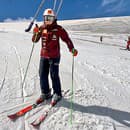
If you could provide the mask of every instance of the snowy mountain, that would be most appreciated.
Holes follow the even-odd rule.
[[[70,126],[70,93],[66,94],[62,101],[57,104],[52,110],[44,122],[40,124],[39,130],[71,130],[69,129],[78,130],[130,130],[130,64],[130,52],[125,50],[126,42],[127,38],[130,34],[130,17],[117,17],[115,18],[107,18],[89,19],[77,20],[59,21],[58,23],[64,27],[68,32],[75,46],[79,52],[78,56],[74,60],[74,88],[73,111],[73,124]],[[7,115],[12,113],[34,102],[40,96],[40,91],[38,71],[39,65],[40,42],[36,43],[24,86],[22,87],[22,82],[28,61],[32,46],[33,45],[31,41],[32,33],[25,33],[24,30],[30,24],[26,22],[12,22],[10,23],[0,23],[0,43],[1,47],[0,52],[0,100],[0,130],[36,130],[29,124],[47,109],[48,105],[42,105],[21,117],[14,122],[8,119]],[[71,76],[72,60],[72,56],[68,50],[66,45],[61,40],[61,53],[60,76],[61,77],[62,89],[66,91],[71,89],[72,85]],[[100,36],[103,36],[103,40],[101,44],[100,40]],[[38,22],[39,25],[43,23]]]

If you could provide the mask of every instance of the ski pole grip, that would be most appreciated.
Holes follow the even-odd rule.
[[[35,25],[38,29],[38,24],[36,24]]]
[[[74,54],[75,50],[76,49],[72,48],[72,54]]]

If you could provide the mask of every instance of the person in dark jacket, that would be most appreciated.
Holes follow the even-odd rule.
[[[100,42],[101,44],[103,40],[103,36],[100,36]]]
[[[129,50],[130,50],[130,35],[128,38],[126,49]]]
[[[51,93],[50,91],[48,77],[50,71],[50,74],[52,82],[53,94],[52,98],[53,102],[56,102],[61,99],[62,95],[61,90],[61,86],[59,74],[60,53],[60,45],[59,41],[60,37],[67,45],[69,50],[73,55],[73,56],[77,56],[78,51],[74,48],[74,46],[65,29],[61,26],[57,24],[57,20],[54,11],[51,9],[46,9],[43,14],[44,19],[44,23],[40,27],[36,26],[33,30],[33,34],[32,39],[33,42],[38,42],[41,37],[41,54],[39,70],[40,82],[41,91],[41,95],[37,102],[42,101],[51,97]]]

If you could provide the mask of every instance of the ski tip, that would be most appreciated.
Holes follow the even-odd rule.
[[[37,124],[34,123],[36,122],[32,122],[31,125],[36,128],[39,128],[40,124],[35,123]]]
[[[11,115],[7,115],[7,117],[13,121],[15,121],[17,119],[17,115],[15,114]]]

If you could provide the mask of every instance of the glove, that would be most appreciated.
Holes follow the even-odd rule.
[[[36,34],[39,32],[39,28],[37,24],[36,25],[34,29],[33,28],[33,33]]]
[[[36,25],[34,29],[33,28],[33,33],[32,42],[38,42],[38,41],[40,38],[40,30],[37,24]]]
[[[77,56],[78,52],[74,47],[71,51],[71,53],[74,55],[72,56]]]

